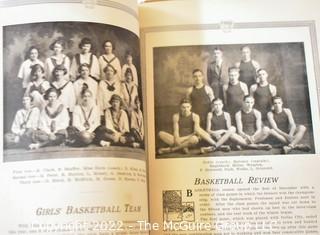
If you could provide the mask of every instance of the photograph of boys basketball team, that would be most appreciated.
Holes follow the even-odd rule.
[[[157,157],[183,157],[201,154],[205,156],[226,155],[256,155],[306,153],[314,153],[313,132],[303,43],[273,43],[267,44],[208,46],[191,46],[154,48],[155,100],[156,132]],[[166,97],[160,94],[166,91]]]
[[[141,109],[141,86],[138,74],[139,69],[134,63],[139,64],[139,60],[134,62],[132,58],[138,58],[139,50],[136,50],[138,41],[132,33],[117,27],[99,24],[88,24],[79,22],[61,23],[44,23],[15,26],[8,26],[5,31],[5,57],[17,57],[16,62],[20,59],[22,54],[26,50],[26,58],[17,67],[13,67],[11,77],[4,76],[5,109],[15,113],[9,120],[5,118],[4,149],[15,149],[40,150],[46,147],[59,146],[79,147],[98,146],[106,147],[115,146],[134,148],[144,148],[144,132],[143,115]],[[18,39],[27,34],[28,41],[20,42],[26,46],[20,53],[12,49],[17,40],[10,41],[9,37],[15,35],[14,39]],[[22,91],[14,97],[8,89],[11,85],[16,90]],[[42,39],[44,33],[47,37],[59,33],[59,37],[46,40]],[[114,41],[124,35],[123,40],[131,40],[126,42]],[[115,43],[119,48],[115,53]],[[8,82],[12,76],[18,77]],[[9,64],[4,70],[10,70]],[[70,31],[70,24],[74,26]],[[90,30],[94,33],[89,36]],[[94,53],[92,48],[96,48]],[[17,105],[18,109],[13,109]]]

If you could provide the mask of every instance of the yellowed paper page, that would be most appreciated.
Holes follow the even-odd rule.
[[[148,207],[144,142],[142,104],[142,85],[140,71],[139,27],[136,1],[130,0],[115,1],[63,1],[47,3],[39,1],[0,1],[0,56],[2,62],[0,66],[1,94],[1,127],[3,131],[1,135],[0,194],[2,211],[0,215],[0,234],[106,234],[111,233],[134,234],[141,233],[136,225],[136,220],[148,220]],[[127,83],[135,92],[128,95],[124,88]]]
[[[318,41],[320,19],[316,10],[319,6],[317,1],[309,1],[307,6],[303,1],[262,2],[250,1],[162,1],[142,4],[140,8],[142,45],[143,73],[146,78],[148,115],[148,161],[149,167],[150,229],[152,234],[272,234],[280,233],[293,234],[319,234],[319,174],[317,168],[319,164],[319,70]],[[288,139],[276,138],[273,134],[281,133],[269,121],[268,115],[281,125],[276,115],[285,109],[292,114],[296,128]],[[244,63],[247,57],[253,70],[254,84],[246,80]],[[278,96],[279,105],[262,106],[260,98],[272,101],[271,96]],[[257,96],[266,74],[268,83],[268,95]],[[212,139],[219,146],[223,136],[229,136],[228,141],[223,143],[223,147],[215,149]],[[242,85],[237,84],[237,89],[231,91],[233,77],[241,81]],[[214,101],[215,106],[210,106],[213,97],[210,91],[221,101]],[[252,114],[253,125],[246,117],[247,111]],[[233,128],[228,127],[226,115],[230,117]],[[251,93],[253,97],[243,100],[245,93]],[[256,132],[250,134],[249,126],[253,127]],[[265,134],[271,135],[266,139],[260,138]],[[225,120],[218,123],[218,116]],[[256,121],[261,118],[264,126]],[[258,126],[263,130],[259,136]],[[219,71],[215,77],[211,73]],[[190,101],[182,101],[187,96]],[[223,111],[218,111],[223,103]],[[239,110],[238,118],[234,117]],[[208,115],[210,122],[208,130]]]

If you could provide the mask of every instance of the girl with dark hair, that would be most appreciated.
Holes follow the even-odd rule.
[[[4,135],[4,146],[7,148],[27,148],[32,141],[32,137],[34,132],[38,127],[40,112],[37,107],[32,106],[31,102],[31,98],[28,96],[24,96],[22,99],[23,108],[18,110],[15,115],[11,128],[11,132]]]
[[[138,77],[136,68],[134,64],[133,63],[133,57],[131,52],[129,51],[127,51],[125,56],[126,62],[122,67],[122,80],[125,81],[126,79],[125,74],[128,68],[130,68],[132,72],[133,81],[136,85],[136,86],[140,85],[138,83]]]
[[[89,66],[90,75],[93,79],[98,80],[100,80],[100,69],[98,60],[96,56],[91,52],[92,48],[92,41],[88,38],[84,37],[86,38],[82,38],[81,42],[79,44],[79,48],[81,51],[81,53],[76,53],[72,61],[71,68],[71,76],[72,80],[76,80],[80,75],[79,70],[79,66],[82,64],[88,64]]]
[[[29,147],[31,149],[37,149],[41,147],[48,146],[52,146],[59,145],[63,143],[66,137],[66,130],[69,124],[69,117],[68,112],[65,106],[60,102],[58,98],[60,94],[60,91],[54,88],[50,88],[46,91],[45,98],[48,103],[42,111],[40,115],[39,125],[38,126],[38,130],[34,132],[33,141],[34,143],[30,144]]]
[[[67,69],[62,65],[57,65],[53,70],[52,72],[53,76],[53,81],[51,84],[51,86],[60,91],[61,95],[59,96],[59,100],[63,103],[65,107],[69,112],[73,112],[74,107],[76,103],[76,100],[73,85],[71,81],[67,80],[65,76],[67,73]]]
[[[81,92],[81,103],[75,106],[73,114],[73,126],[68,129],[69,136],[70,142],[74,146],[86,146],[93,142],[95,136],[95,132],[96,128],[100,125],[100,112],[98,108],[93,99],[93,93],[86,87],[84,87]]]
[[[129,122],[127,114],[122,108],[122,99],[118,94],[113,94],[110,99],[109,102],[111,106],[105,111],[105,125],[101,126],[97,129],[97,139],[98,143],[102,146],[118,145],[131,146],[134,141],[133,137],[129,134]]]
[[[113,54],[113,50],[115,49],[114,45],[111,41],[107,40],[103,43],[104,54],[102,54],[99,58],[100,70],[101,70],[100,74],[102,80],[104,76],[104,70],[106,66],[112,66],[115,72],[115,77],[119,82],[121,79],[121,67],[119,59]]]
[[[102,117],[104,115],[104,111],[111,106],[110,102],[109,102],[111,97],[115,94],[119,96],[121,96],[121,84],[119,80],[115,77],[116,73],[113,66],[109,65],[107,65],[104,69],[103,71],[105,75],[105,78],[99,82],[98,89],[98,105],[100,108],[101,113]]]
[[[143,114],[140,107],[141,105],[141,103],[138,96],[136,96],[134,100],[134,104],[135,104],[134,108],[131,113],[131,122],[130,120],[131,127],[130,132],[133,133],[134,140],[133,147],[142,147],[144,144],[144,127]]]
[[[38,59],[39,51],[36,47],[32,46],[31,46],[28,51],[27,54],[27,59],[21,64],[17,77],[22,80],[22,86],[25,90],[30,82],[31,65],[32,66],[38,64],[44,67],[44,64]]]
[[[53,77],[53,73],[52,73],[54,69],[57,65],[62,65],[64,66],[66,70],[66,74],[64,75],[69,81],[69,79],[70,59],[64,53],[63,55],[63,51],[65,47],[65,42],[61,39],[57,39],[51,44],[49,48],[53,51],[53,55],[46,59],[45,63],[45,67],[46,79],[50,82],[52,81]]]
[[[30,73],[31,81],[27,88],[24,96],[29,96],[32,98],[32,102],[35,107],[39,108],[39,110],[42,110],[46,104],[44,97],[45,92],[50,88],[50,83],[44,79],[44,71],[43,67],[39,64],[36,64],[31,67],[31,75]]]
[[[98,84],[95,80],[90,77],[90,65],[85,63],[79,66],[79,72],[80,76],[73,84],[76,98],[77,104],[80,104],[82,100],[81,93],[83,89],[84,85],[85,86],[91,91],[93,100],[96,104],[97,102],[97,96],[98,88]]]
[[[124,105],[125,109],[128,111],[129,115],[131,111],[134,107],[135,105],[135,99],[138,95],[138,90],[136,85],[133,80],[133,76],[132,71],[130,68],[126,68],[128,69],[125,72],[125,79],[121,84],[121,89],[123,100]]]

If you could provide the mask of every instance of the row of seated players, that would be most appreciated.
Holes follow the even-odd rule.
[[[11,129],[11,133],[5,133],[5,146],[8,148],[22,148],[37,149],[41,147],[65,144],[73,146],[86,146],[93,143],[103,146],[115,145],[137,147],[143,147],[144,134],[143,117],[140,107],[140,102],[138,98],[135,99],[135,108],[131,111],[129,119],[127,112],[122,107],[122,98],[117,94],[112,95],[109,101],[111,106],[105,110],[103,123],[101,120],[100,111],[94,100],[92,91],[85,87],[81,92],[81,102],[75,106],[71,121],[68,111],[64,105],[58,98],[60,94],[59,90],[50,87],[45,94],[45,99],[47,103],[42,111],[32,105],[32,99],[28,96],[23,97],[23,108],[17,111]]]
[[[221,99],[217,98],[212,101],[212,111],[207,114],[206,123],[206,131],[200,127],[200,119],[198,115],[192,111],[191,99],[185,98],[180,102],[180,112],[173,115],[173,134],[162,131],[159,132],[159,137],[163,142],[169,146],[157,149],[159,154],[169,153],[177,151],[181,151],[185,153],[189,153],[189,147],[194,147],[202,140],[209,144],[209,147],[200,147],[200,153],[212,152],[216,150],[227,151],[231,151],[230,142],[238,150],[244,149],[265,150],[271,150],[272,146],[263,142],[270,136],[275,138],[282,143],[282,147],[283,153],[287,154],[294,149],[298,149],[304,151],[310,151],[310,146],[299,143],[302,139],[306,131],[306,127],[302,125],[296,125],[290,109],[284,108],[282,98],[277,96],[273,98],[273,103],[274,109],[269,111],[267,115],[270,127],[264,126],[262,121],[261,114],[257,109],[253,108],[255,100],[252,96],[246,95],[242,101],[242,107],[235,115],[236,127],[231,125],[231,118],[229,113],[223,111],[223,103]]]
[[[263,121],[267,121],[267,114],[272,106],[272,98],[278,95],[276,86],[269,83],[268,78],[268,74],[266,70],[262,68],[257,71],[257,76],[256,83],[252,85],[249,89],[247,85],[239,80],[240,74],[239,68],[235,67],[230,67],[228,70],[229,82],[223,85],[215,84],[220,87],[214,87],[212,88],[204,83],[204,79],[203,72],[198,69],[193,70],[192,74],[194,85],[188,89],[187,94],[193,105],[193,110],[200,118],[201,127],[205,130],[206,126],[205,126],[207,114],[211,109],[211,103],[214,98],[219,98],[224,101],[226,111],[229,112],[232,118],[234,117],[236,112],[240,110],[242,106],[242,101],[245,96],[250,94],[255,100],[255,104],[254,108],[261,112]],[[221,90],[217,96],[212,90]]]
[[[104,70],[105,76],[103,80],[97,81],[90,76],[90,65],[85,63],[79,66],[79,76],[77,80],[73,81],[66,80],[64,75],[67,73],[67,69],[62,65],[57,65],[52,72],[53,76],[52,82],[47,81],[44,76],[44,69],[40,64],[36,64],[31,67],[31,80],[26,89],[24,95],[32,97],[34,106],[38,107],[41,112],[47,103],[47,102],[44,98],[46,91],[51,87],[57,89],[62,94],[58,97],[70,113],[74,111],[76,104],[79,104],[81,100],[81,92],[85,86],[92,92],[93,98],[100,108],[101,116],[105,109],[110,107],[109,100],[113,94],[117,94],[122,98],[125,109],[129,111],[134,108],[134,101],[138,96],[138,88],[133,79],[133,74],[131,69],[127,68],[125,72],[125,81],[119,82],[116,78],[116,71],[112,66],[107,65]]]

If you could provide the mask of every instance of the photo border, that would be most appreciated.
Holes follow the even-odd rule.
[[[315,20],[305,21],[285,21],[263,22],[228,22],[232,24],[229,32],[235,29],[248,29],[281,28],[294,28],[303,27],[308,28],[309,32],[314,74],[316,87],[308,89],[316,89],[315,92],[317,95],[317,102],[318,107],[317,120],[320,116],[320,67],[316,28],[316,24]],[[219,30],[223,31],[223,22],[219,23],[207,24],[191,24],[175,25],[152,27],[146,27],[141,29],[140,37],[141,45],[141,56],[142,60],[141,69],[141,76],[145,78],[147,77],[147,48],[146,43],[148,34],[169,32],[190,31],[197,31],[212,30]],[[155,118],[153,118],[152,129],[150,126],[150,117],[149,119],[145,119],[147,123],[145,128],[147,137],[146,142],[147,149],[146,149],[148,156],[152,154],[154,160],[169,159],[167,158],[158,158],[156,152],[155,145],[150,149],[150,142],[155,144]],[[145,86],[150,88],[146,92],[147,95],[152,89],[150,87],[150,79],[146,79],[146,83]],[[314,138],[315,150],[315,155],[319,154],[317,150],[316,138]],[[145,108],[150,106],[150,100],[146,99]],[[153,60],[148,62],[148,65],[150,65]],[[267,156],[278,156],[276,155],[264,155]],[[316,132],[314,129],[313,138]],[[153,138],[152,142],[149,138]],[[181,45],[173,45],[176,46],[183,46]],[[154,101],[153,103],[153,110],[154,108]],[[312,112],[313,108],[311,108],[311,114]],[[201,43],[196,45],[202,45]],[[225,31],[226,34],[229,33]],[[149,159],[147,159],[148,163]]]

